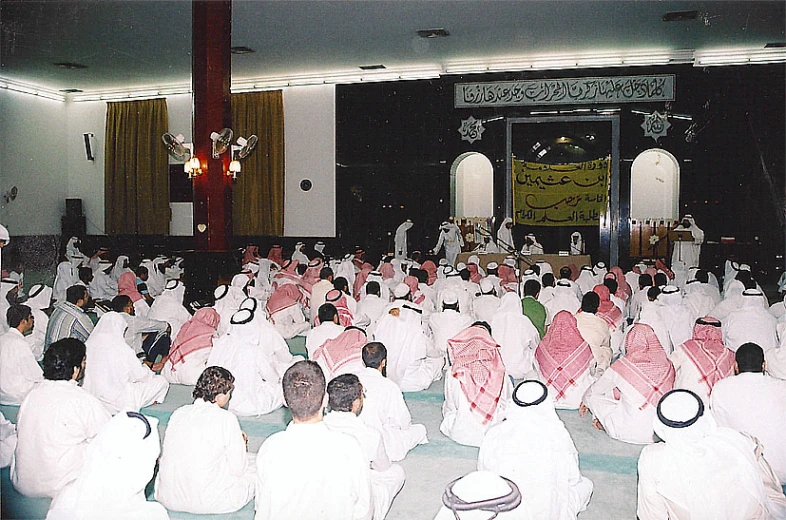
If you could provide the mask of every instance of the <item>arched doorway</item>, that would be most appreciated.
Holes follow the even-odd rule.
[[[477,152],[466,152],[457,157],[451,167],[450,175],[451,183],[451,214],[454,218],[469,217],[491,217],[494,213],[494,202],[493,198],[494,176],[493,166],[491,162],[484,154]]]

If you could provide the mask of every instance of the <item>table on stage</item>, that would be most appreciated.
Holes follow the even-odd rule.
[[[525,255],[521,257],[521,269],[525,270],[527,266],[541,260],[547,262],[551,265],[554,272],[557,276],[561,267],[570,265],[572,262],[579,268],[585,265],[592,265],[590,255],[580,255],[564,256],[544,254],[542,255]],[[470,256],[477,255],[480,260],[480,266],[485,269],[486,265],[491,262],[495,262],[501,265],[508,255],[495,253],[483,254],[467,252],[458,254],[457,263],[466,263]]]

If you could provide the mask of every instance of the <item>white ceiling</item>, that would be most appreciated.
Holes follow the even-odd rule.
[[[718,1],[692,2],[668,1],[461,1],[423,0],[309,1],[233,0],[232,45],[252,47],[256,53],[232,56],[233,77],[237,79],[356,70],[358,66],[381,63],[389,67],[440,65],[457,60],[568,54],[689,49],[697,51],[732,48],[763,48],[767,42],[786,42],[786,1]],[[189,0],[151,1],[3,0],[0,4],[2,35],[0,77],[54,89],[78,88],[85,91],[189,83],[191,60],[191,4]],[[660,19],[666,12],[699,10],[698,20],[666,23]],[[448,38],[427,40],[417,37],[415,30],[442,27],[451,33]],[[80,70],[65,70],[52,65],[56,62],[75,62],[88,66]]]

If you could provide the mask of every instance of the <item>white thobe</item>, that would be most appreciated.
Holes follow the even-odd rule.
[[[709,404],[710,391],[702,380],[702,376],[696,365],[686,353],[682,345],[680,345],[668,356],[675,369],[676,374],[674,386],[675,389],[684,389],[692,391],[700,397],[705,405]]]
[[[207,361],[210,355],[212,347],[195,351],[191,353],[180,363],[174,369],[170,358],[169,357],[161,371],[161,375],[171,384],[191,385],[195,385],[199,377],[207,366]]]
[[[765,351],[778,347],[777,328],[777,320],[769,313],[767,309],[753,304],[747,305],[751,297],[744,297],[744,307],[731,312],[722,322],[723,336],[723,341],[726,346],[735,352],[743,343],[752,342],[757,344]]]
[[[301,335],[310,328],[310,324],[306,319],[301,308],[300,304],[296,304],[274,313],[270,317],[276,330],[286,339],[290,339],[298,335]]]
[[[305,345],[309,359],[313,359],[314,352],[328,340],[330,339],[334,339],[344,332],[345,328],[331,321],[332,322],[324,322],[310,330],[306,335],[306,341]]]
[[[470,446],[480,446],[482,440],[489,428],[503,421],[505,417],[506,409],[509,405],[513,389],[510,377],[504,376],[503,385],[500,397],[492,418],[485,425],[478,415],[471,410],[469,402],[461,387],[460,381],[449,372],[445,379],[444,395],[445,399],[442,408],[443,419],[440,425],[440,431],[457,443]]]
[[[494,315],[499,308],[500,304],[500,300],[496,295],[490,294],[485,294],[475,298],[472,306],[474,315],[476,320],[490,323]]]
[[[141,408],[157,402],[163,402],[170,385],[164,377],[154,373],[138,359],[133,350],[124,340],[122,335],[127,323],[121,313],[111,312],[104,314],[86,343],[87,361],[83,388],[98,398],[112,414],[122,411],[137,411]]]
[[[373,428],[365,424],[352,412],[339,412],[333,411],[324,416],[324,423],[331,430],[349,435],[356,439],[362,449],[371,469],[370,475],[372,496],[374,507],[373,520],[383,520],[388,512],[393,499],[404,485],[405,475],[403,468],[399,465],[391,463],[379,432]]]
[[[4,468],[10,465],[17,443],[17,434],[16,425],[7,420],[4,415],[0,411],[0,468]]]
[[[207,366],[220,366],[230,371],[235,377],[235,387],[227,409],[239,416],[249,416],[267,414],[283,405],[283,393],[279,377],[265,352],[258,346],[241,338],[233,337],[234,325],[227,334],[215,341],[208,360]],[[252,323],[244,325],[248,327],[255,327]]]
[[[710,401],[712,412],[720,426],[725,426],[754,436],[762,445],[765,457],[780,480],[781,485],[786,485],[786,443],[784,443],[784,431],[786,431],[786,382],[764,374],[748,372],[726,378],[717,382],[712,391]]]
[[[578,329],[582,337],[589,345],[593,355],[598,370],[602,373],[610,366],[612,357],[611,340],[611,334],[609,326],[606,321],[594,314],[582,312],[577,312],[575,315]]]
[[[378,323],[374,336],[375,341],[381,342],[386,346],[388,354],[388,373],[390,378],[399,385],[400,389],[405,392],[414,392],[424,390],[441,377],[444,361],[443,357],[429,357],[430,343],[418,321],[408,321],[405,314],[414,312],[402,308],[400,318],[389,314],[382,317]]]
[[[711,285],[698,282],[694,282],[686,285],[686,293],[683,298],[683,302],[690,310],[693,316],[699,317],[710,316],[712,311],[720,301],[720,297],[716,289],[717,300],[713,297],[712,290],[714,289]]]
[[[500,351],[507,374],[516,379],[524,379],[537,378],[537,369],[534,354],[540,340],[539,332],[527,316],[523,315],[521,301],[514,293],[508,293],[503,297],[501,306],[490,322],[493,337],[500,347]]]
[[[603,374],[586,392],[583,401],[586,406],[592,411],[593,416],[599,420],[610,437],[625,442],[636,444],[646,444],[654,442],[654,438],[652,422],[656,415],[656,408],[650,405],[640,409],[644,402],[644,397],[626,380],[614,370],[606,370]],[[613,391],[616,387],[619,391],[620,399],[615,399]]]
[[[507,227],[508,223],[513,223],[512,218],[508,217],[503,220],[497,232],[496,237],[496,242],[499,249],[506,252],[516,252],[512,231],[512,228]]]
[[[635,292],[631,297],[628,304],[628,316],[635,322],[639,320],[641,311],[645,303],[649,302],[647,294],[648,286]]]
[[[151,307],[147,317],[150,319],[161,321],[168,323],[171,328],[170,337],[176,338],[181,328],[192,316],[182,303],[185,287],[179,283],[177,288],[173,290],[165,289],[161,295],[157,297]]]
[[[437,254],[444,244],[446,260],[450,266],[455,266],[457,257],[465,243],[461,235],[461,231],[456,224],[450,224],[447,231],[441,230],[439,236],[437,245],[433,249],[434,254]]]
[[[701,246],[704,240],[704,232],[692,222],[690,227],[686,229],[681,224],[674,229],[674,231],[690,231],[693,238],[693,242],[686,242],[678,241],[674,243],[672,258],[672,264],[682,261],[688,267],[699,266],[700,255],[701,251]]]
[[[371,481],[369,465],[357,440],[343,433],[330,431],[324,423],[320,422],[315,424],[300,424],[290,423],[285,431],[276,433],[266,439],[259,451],[257,461],[259,482],[255,499],[255,520],[370,520],[374,512],[371,490]]]
[[[546,406],[545,402],[539,405],[532,406],[533,410],[511,406],[505,421],[490,428],[483,439],[478,456],[478,470],[487,470],[511,479],[516,483],[522,495],[522,505],[529,513],[528,518],[536,519],[575,520],[578,514],[586,508],[593,490],[593,483],[580,474],[578,460],[578,453],[567,430],[549,402],[550,410],[534,410]]]
[[[447,352],[447,341],[472,324],[472,320],[469,314],[460,313],[451,309],[446,309],[441,312],[432,314],[429,319],[429,328],[431,332],[434,348],[444,354]]]
[[[392,381],[381,374],[377,369],[367,367],[357,373],[365,393],[363,408],[359,416],[362,421],[372,427],[376,428],[381,432],[383,441],[390,460],[395,461],[403,460],[407,453],[418,444],[424,444],[428,442],[425,425],[411,423],[411,415],[399,387]]]
[[[102,271],[96,271],[93,276],[93,280],[89,283],[88,289],[90,297],[94,300],[111,300],[118,294],[117,281]]]
[[[30,391],[44,379],[42,370],[36,361],[30,346],[21,332],[17,328],[12,328],[0,336],[0,404],[7,405],[19,405]]]
[[[260,312],[255,315],[254,320],[259,332],[259,341],[258,345],[269,361],[273,369],[278,375],[280,379],[289,367],[298,361],[303,360],[302,356],[293,356],[289,349],[288,345],[282,336],[268,320]]]
[[[177,409],[172,415],[167,426],[155,486],[155,499],[170,510],[199,514],[220,514],[234,512],[241,508],[254,497],[256,481],[255,454],[248,454],[237,417],[232,413],[202,399],[196,399],[194,403]]]
[[[124,334],[124,338],[127,344],[138,354],[143,352],[143,344],[144,340],[143,335],[150,333],[156,334],[160,332],[164,332],[167,328],[168,324],[164,321],[160,321],[141,316],[127,314],[124,311],[122,314],[127,323],[128,327]]]
[[[370,323],[366,330],[372,334],[376,324],[382,316],[385,308],[388,305],[389,301],[373,294],[367,294],[362,297],[358,303],[357,308],[358,315],[366,316],[369,319]]]
[[[547,311],[547,315],[552,318],[561,311],[567,311],[574,315],[581,307],[581,301],[577,294],[575,285],[571,285],[570,287],[557,285],[554,291],[554,295],[544,306]]]
[[[77,385],[75,381],[56,381],[46,380],[31,392],[22,404],[17,417],[18,433],[18,442],[11,468],[11,479],[14,486],[23,496],[54,497],[64,486],[77,477],[83,465],[89,444],[110,417],[109,413],[100,401]]]
[[[408,253],[407,248],[407,232],[414,224],[410,221],[405,221],[396,229],[394,240],[394,254],[396,259],[405,259]]]

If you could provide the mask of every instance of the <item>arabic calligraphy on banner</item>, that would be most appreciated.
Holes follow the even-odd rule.
[[[572,104],[614,103],[650,101],[673,101],[675,90],[675,75],[652,75],[650,76],[624,76],[581,78],[547,79],[475,83],[459,83],[454,86],[454,104],[456,108]]]
[[[600,218],[607,211],[610,159],[605,158],[579,163],[549,165],[513,160],[513,204],[516,224],[543,226],[586,226],[599,224]]]

